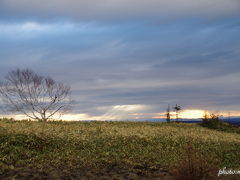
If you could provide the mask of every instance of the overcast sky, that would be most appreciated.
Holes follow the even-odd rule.
[[[17,68],[29,68],[40,74],[48,75],[57,80],[70,84],[73,92],[72,97],[76,101],[71,114],[77,114],[80,119],[114,118],[119,119],[146,118],[156,117],[165,111],[168,104],[174,105],[179,104],[185,109],[198,109],[225,112],[240,112],[240,0],[203,0],[199,1],[189,0],[111,0],[90,0],[86,1],[76,0],[44,0],[40,1],[26,0],[0,0],[0,73],[1,79],[10,70]]]

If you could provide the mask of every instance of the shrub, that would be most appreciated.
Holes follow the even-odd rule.
[[[240,133],[240,129],[239,127],[223,121],[221,120],[220,119],[218,115],[212,114],[210,116],[206,115],[202,119],[202,121],[201,126],[221,131],[229,132],[234,133],[232,132],[239,133]]]
[[[220,124],[225,123],[221,120],[220,120],[219,116],[214,114],[209,115],[211,116],[205,115],[202,119],[202,125],[208,127],[212,127],[212,128],[214,127],[218,127]]]
[[[209,157],[206,153],[202,153],[193,147],[192,145],[188,144],[184,149],[183,153],[181,157],[174,166],[170,172],[174,177],[174,179],[179,180],[200,180],[205,179],[205,180],[209,179],[210,180],[217,179],[217,173],[218,169],[217,166],[217,162],[216,162],[210,158]]]

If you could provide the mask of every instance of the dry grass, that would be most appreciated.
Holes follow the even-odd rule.
[[[98,169],[102,167],[110,167],[114,164],[134,171],[135,167],[140,167],[141,171],[147,176],[148,172],[157,171],[169,171],[172,166],[181,160],[184,147],[191,142],[192,146],[197,149],[201,153],[206,153],[219,162],[219,167],[223,167],[240,168],[240,134],[223,132],[208,129],[195,124],[169,123],[128,122],[53,122],[45,123],[22,121],[12,121],[0,120],[0,166],[3,173],[11,169],[19,169],[23,170],[32,167],[43,170],[54,168],[60,168],[66,171],[69,171],[74,168],[85,168]]]
[[[208,154],[200,152],[190,144],[189,144],[184,147],[184,152],[179,161],[172,167],[171,172],[173,175],[175,180],[201,180],[203,179],[208,180],[212,180],[217,179],[218,169],[218,163],[216,159],[212,159]]]

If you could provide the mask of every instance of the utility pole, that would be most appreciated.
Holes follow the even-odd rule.
[[[182,109],[181,106],[180,106],[176,104],[176,106],[172,108],[175,110],[176,114],[176,121],[178,122],[179,119],[178,114],[179,116],[179,111]]]
[[[166,121],[169,122],[170,122],[171,117],[170,114],[170,105],[168,103],[168,107],[166,113]]]

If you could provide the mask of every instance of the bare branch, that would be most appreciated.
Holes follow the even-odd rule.
[[[23,113],[29,118],[34,119],[46,121],[58,112],[61,113],[68,108],[71,102],[70,95],[70,87],[61,83],[56,82],[52,78],[48,77],[41,76],[37,74],[31,70],[27,69],[23,70],[18,69],[8,73],[6,77],[6,81],[0,84],[0,94],[5,101],[8,105],[11,110]]]

